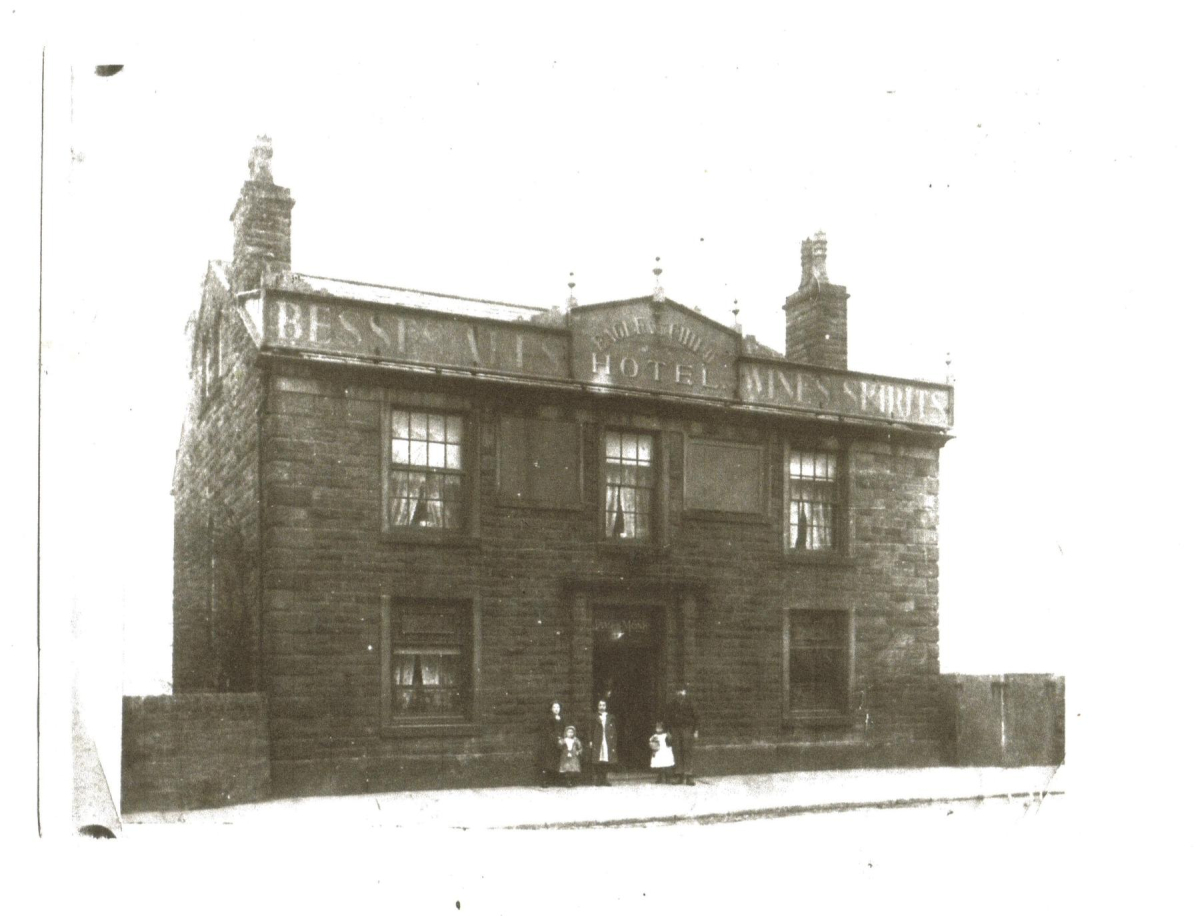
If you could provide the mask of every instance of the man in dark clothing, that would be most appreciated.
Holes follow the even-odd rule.
[[[589,745],[595,785],[605,786],[610,785],[608,778],[608,770],[618,762],[617,739],[617,728],[614,716],[607,711],[607,701],[601,698],[597,705],[597,714],[593,720]]]
[[[668,705],[666,713],[666,724],[668,732],[671,736],[675,758],[677,780],[688,785],[695,785],[693,762],[694,743],[698,738],[698,722],[695,709],[684,685],[679,687]]]

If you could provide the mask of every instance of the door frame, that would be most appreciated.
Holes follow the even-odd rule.
[[[663,676],[658,679],[656,692],[661,702],[682,682],[696,686],[700,669],[696,643],[697,620],[708,590],[702,579],[628,575],[615,581],[612,577],[588,576],[565,580],[563,596],[570,624],[570,662],[568,700],[574,711],[583,710],[589,718],[594,710],[594,663],[595,645],[593,623],[597,611],[611,607],[647,609],[657,619],[659,669]]]

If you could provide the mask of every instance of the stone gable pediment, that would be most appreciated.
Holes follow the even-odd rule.
[[[734,331],[672,300],[658,301],[648,298],[578,307],[570,313],[573,358],[572,373],[576,379],[594,384],[672,394],[696,395],[731,398],[736,393],[739,338]]]

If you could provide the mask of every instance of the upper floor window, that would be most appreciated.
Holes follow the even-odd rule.
[[[610,430],[605,433],[605,462],[606,484],[605,509],[605,534],[608,538],[647,540],[651,535],[651,527],[656,488],[655,448],[654,435],[622,430]]]
[[[841,530],[840,514],[842,510],[840,479],[839,457],[836,449],[793,449],[789,452],[787,547],[799,551],[834,551],[840,549]]]
[[[464,421],[460,415],[394,408],[391,412],[390,461],[388,481],[388,525],[392,529],[427,528],[461,531],[465,523]]]

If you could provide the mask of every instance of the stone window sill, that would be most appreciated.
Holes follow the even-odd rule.
[[[851,567],[855,565],[852,557],[842,552],[836,551],[821,551],[785,549],[784,559],[787,563],[801,565],[839,567]]]
[[[481,540],[478,535],[462,531],[439,529],[386,529],[381,537],[385,542],[419,545],[471,548],[480,546]]]
[[[760,526],[769,524],[769,519],[765,514],[750,512],[736,512],[720,510],[702,509],[686,509],[683,514],[684,521],[714,522],[753,525]]]
[[[670,546],[649,542],[620,541],[611,539],[607,539],[598,543],[598,549],[601,554],[616,557],[624,557],[639,560],[648,560],[665,558],[670,555]]]

